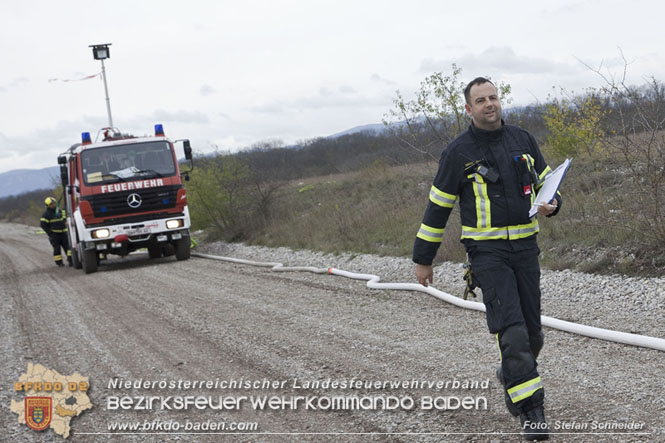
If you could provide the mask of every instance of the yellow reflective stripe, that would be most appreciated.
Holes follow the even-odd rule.
[[[540,189],[546,177],[552,170],[549,166],[546,166],[544,170],[539,174],[538,180],[539,180],[537,184],[536,185],[536,190]]]
[[[444,230],[446,228],[435,228],[428,226],[424,224],[421,224],[420,228],[416,236],[416,237],[424,240],[430,242],[440,243],[442,241]]]
[[[476,210],[477,228],[488,228],[491,224],[490,200],[487,191],[487,185],[481,175],[475,173],[466,177],[473,178],[475,182],[473,185],[474,195],[475,193]]]
[[[434,186],[432,186],[430,191],[430,195],[429,197],[432,202],[440,206],[449,208],[453,208],[457,197],[456,195],[449,194],[444,192],[440,190]]]
[[[62,229],[52,229],[51,232],[56,233],[61,233],[68,232],[68,229],[66,228]]]
[[[60,255],[54,255],[54,261],[57,261],[62,260],[62,256]]]
[[[531,155],[529,154],[524,154],[523,157],[527,160],[528,164],[529,171],[535,171],[535,161]],[[542,186],[542,182],[539,178],[537,183],[533,183],[533,190],[537,190]],[[533,205],[535,198],[535,193],[531,191],[530,196],[530,201],[531,205]]]
[[[499,342],[499,334],[497,333],[495,334],[497,347],[498,348],[500,357],[500,361],[502,361],[502,353]]]
[[[543,388],[542,382],[540,377],[537,377],[519,385],[513,387],[507,390],[512,402],[515,403],[526,398],[531,396],[539,389]]]
[[[512,240],[516,239],[525,238],[539,232],[539,227],[537,219],[535,217],[533,221],[527,224],[503,227],[475,228],[466,226],[462,226],[462,239],[468,238],[478,240],[508,239]]]
[[[71,257],[71,250],[68,250],[67,252],[67,256],[70,257]]]
[[[66,220],[66,217],[64,216],[60,218],[49,219],[41,218],[40,221],[43,221],[49,223],[54,223],[61,222]]]

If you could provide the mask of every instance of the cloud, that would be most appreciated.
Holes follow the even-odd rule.
[[[520,74],[569,74],[580,69],[570,64],[563,63],[542,58],[517,55],[511,47],[505,46],[501,47],[491,47],[478,54],[465,54],[459,57],[447,59],[426,59],[422,61],[419,71],[423,73],[429,73],[437,71],[447,72],[453,63],[462,68],[467,72],[474,72],[480,75],[489,75],[495,73],[499,73],[503,75]]]
[[[286,104],[280,101],[275,101],[270,103],[254,106],[250,108],[251,111],[259,113],[276,114],[282,113],[287,111],[287,107]]]
[[[338,91],[343,94],[354,94],[358,92],[354,89],[354,88],[349,85],[341,85],[340,87],[339,85]]]
[[[373,82],[379,83],[383,83],[389,85],[394,85],[397,83],[393,81],[385,78],[384,78],[378,74],[376,73],[375,73],[371,75],[370,80]]]
[[[6,85],[0,85],[0,92],[7,92],[11,89],[21,86],[21,85],[29,83],[29,81],[27,77],[18,77],[14,79],[8,84]]]
[[[207,114],[197,111],[187,111],[183,110],[175,111],[160,110],[154,111],[151,117],[149,117],[150,121],[155,121],[183,123],[209,124],[210,120]]]
[[[201,86],[200,91],[200,95],[205,97],[216,93],[215,89],[211,86],[207,84],[205,84]]]
[[[19,136],[6,136],[0,133],[0,171],[23,168],[39,168],[57,165],[57,155],[67,150],[73,144],[80,141],[80,133],[88,128],[99,128],[105,125],[105,118],[84,117],[81,121],[61,121],[50,127],[36,127],[30,134]],[[90,130],[93,140],[97,134]]]
[[[333,89],[326,87],[320,87],[315,95],[304,96],[291,100],[279,100],[251,107],[250,110],[254,112],[274,114],[312,110],[318,110],[324,108],[331,108],[351,106],[370,106],[376,103],[376,99],[367,98],[360,95],[356,89],[349,85],[341,85]]]

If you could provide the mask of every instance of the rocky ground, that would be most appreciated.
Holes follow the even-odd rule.
[[[518,422],[505,411],[502,393],[493,375],[498,359],[494,338],[487,332],[483,314],[458,308],[422,293],[367,289],[362,281],[308,273],[277,273],[265,268],[234,264],[194,257],[178,263],[173,257],[150,260],[143,254],[109,260],[94,275],[52,265],[47,240],[24,225],[2,224],[0,231],[0,325],[2,358],[0,365],[0,426],[7,441],[62,441],[52,430],[39,434],[17,423],[17,415],[9,410],[10,401],[23,399],[12,387],[31,361],[65,374],[79,373],[90,378],[89,396],[94,407],[71,421],[73,441],[520,441]],[[548,416],[556,441],[662,441],[665,436],[665,394],[661,379],[665,369],[663,352],[602,341],[548,329],[539,368],[546,386]],[[640,279],[543,271],[543,314],[590,325],[665,338],[663,279]],[[397,398],[408,403],[390,411],[375,406],[365,409],[292,409],[283,405],[273,410],[259,410],[247,405],[239,410],[187,409],[113,410],[109,406],[112,396],[189,396],[233,397],[269,395],[323,399],[334,397]],[[331,267],[380,275],[384,281],[413,282],[411,263],[405,259],[358,255],[329,256],[310,252],[217,243],[200,247],[204,253],[297,265]],[[153,423],[157,421],[258,423],[255,431],[239,433],[197,434],[183,431],[108,433],[112,423]],[[194,388],[113,388],[113,380],[131,381],[269,381],[278,387]],[[456,295],[463,290],[460,265],[446,263],[436,268],[435,287]],[[473,398],[481,407],[434,410],[421,407],[428,397]],[[390,382],[406,382],[408,386],[390,387]]]

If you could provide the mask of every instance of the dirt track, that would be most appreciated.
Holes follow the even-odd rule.
[[[12,224],[0,224],[0,278],[3,362],[0,368],[0,428],[5,430],[0,438],[15,441],[62,441],[51,431],[39,434],[16,422],[16,415],[9,410],[10,400],[23,398],[11,389],[30,361],[67,375],[77,372],[90,378],[90,398],[95,407],[72,420],[72,441],[172,441],[211,441],[228,440],[251,441],[519,441],[517,421],[507,413],[493,371],[497,361],[494,339],[487,333],[483,315],[450,306],[428,296],[396,291],[370,291],[360,282],[323,275],[287,273],[196,258],[177,263],[173,257],[150,261],[144,254],[108,261],[90,276],[72,268],[57,269],[51,261],[48,241],[33,228]],[[665,403],[652,401],[663,396],[664,355],[659,352],[591,340],[549,330],[540,370],[547,385],[549,422],[644,422],[643,431],[659,435],[554,435],[554,441],[659,441],[664,435]],[[260,412],[248,407],[238,411],[191,410],[185,411],[112,411],[105,408],[108,396],[175,395],[235,396],[265,394],[315,396],[351,395],[412,397],[417,403],[412,410],[382,411],[277,410]],[[108,423],[156,421],[257,422],[258,431],[245,435],[90,435],[86,433],[107,432]],[[108,383],[115,377],[130,380],[255,380],[286,381],[284,389],[190,390],[109,389]],[[331,379],[369,381],[414,380],[429,382],[461,380],[489,381],[488,389],[368,388],[357,389],[308,388],[292,386],[295,378],[301,383]],[[419,401],[426,395],[486,397],[488,409],[435,411],[421,409]],[[633,379],[626,389],[613,389],[614,378]],[[591,361],[589,355],[603,355],[602,361]],[[478,432],[504,435],[471,435]]]

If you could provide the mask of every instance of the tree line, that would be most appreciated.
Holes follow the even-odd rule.
[[[367,169],[436,161],[447,143],[467,127],[470,121],[464,109],[462,70],[453,64],[450,74],[435,73],[425,79],[413,98],[407,99],[397,92],[392,108],[384,115],[385,132],[362,132],[334,137],[310,139],[291,147],[274,140],[259,143],[238,152],[195,157],[196,167],[187,186],[193,223],[196,228],[214,228],[222,238],[229,240],[251,239],[267,224],[272,222],[275,207],[283,204],[281,191],[287,183],[312,177],[349,173]],[[587,195],[605,199],[607,204],[592,211],[579,207],[566,208],[596,228],[611,227],[626,233],[625,239],[643,244],[665,241],[665,137],[665,85],[656,79],[650,79],[642,85],[627,85],[624,78],[608,77],[599,72],[603,85],[574,95],[562,89],[544,102],[506,110],[504,116],[507,122],[525,128],[535,136],[547,158],[554,163],[571,156],[576,158],[571,174],[577,175],[580,186]],[[45,193],[36,192],[18,197],[11,197],[0,200],[2,218],[11,220],[29,212],[36,213]],[[510,102],[511,85],[495,82],[505,104]]]

